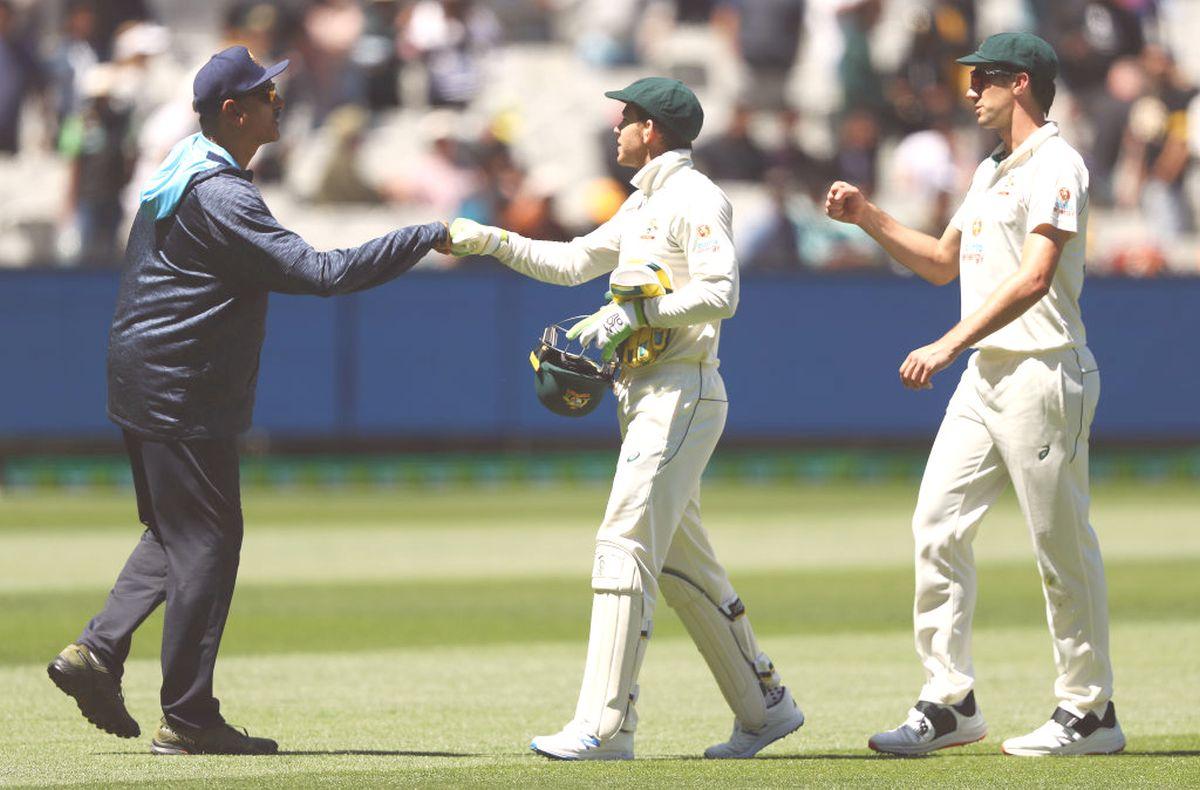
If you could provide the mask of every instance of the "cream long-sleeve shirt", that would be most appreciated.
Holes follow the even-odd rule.
[[[590,233],[567,242],[551,242],[528,239],[513,233],[494,255],[507,266],[534,279],[561,285],[578,285],[619,269],[653,261],[670,269],[673,293],[646,301],[645,313],[650,326],[673,329],[670,342],[655,364],[680,360],[717,366],[720,321],[733,315],[737,307],[739,288],[738,268],[732,240],[732,209],[727,196],[711,180],[694,169],[690,152],[682,149],[662,153],[637,172],[630,182],[637,188],[611,219]]]

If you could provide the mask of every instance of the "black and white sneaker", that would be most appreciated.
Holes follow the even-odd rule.
[[[964,700],[956,705],[944,705],[921,700],[911,709],[905,722],[895,729],[877,734],[870,738],[868,745],[874,751],[889,754],[908,756],[919,755],[945,748],[964,745],[982,740],[987,735],[987,726],[976,705],[973,690]]]
[[[1005,740],[1001,746],[1004,754],[1020,756],[1050,756],[1095,755],[1114,754],[1122,751],[1126,744],[1125,737],[1117,720],[1113,703],[1109,702],[1103,717],[1098,717],[1092,712],[1081,718],[1060,707],[1056,709],[1049,721],[1029,734]]]

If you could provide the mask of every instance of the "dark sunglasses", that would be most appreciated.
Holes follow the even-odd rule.
[[[241,95],[235,98],[245,98],[250,97],[261,98],[268,103],[274,103],[277,99],[279,94],[276,86],[274,82],[269,82],[249,92]]]
[[[1006,81],[1015,76],[1015,72],[1006,69],[1005,68],[978,68],[973,70],[970,74],[970,88],[977,93],[979,93],[990,84],[995,84]]]

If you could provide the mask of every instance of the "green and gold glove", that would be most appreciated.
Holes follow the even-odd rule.
[[[619,345],[631,335],[640,325],[637,313],[633,304],[627,303],[623,304],[611,303],[572,326],[566,335],[568,340],[578,339],[583,346],[592,345],[602,350],[602,360],[607,361],[612,359]]]
[[[451,253],[456,256],[477,255],[494,255],[508,238],[508,231],[501,228],[484,225],[465,218],[455,218],[449,227]]]

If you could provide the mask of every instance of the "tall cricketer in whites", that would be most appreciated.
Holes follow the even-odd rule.
[[[1088,348],[1080,308],[1088,211],[1088,173],[1082,159],[1045,116],[1053,100],[1058,58],[1046,42],[1026,32],[993,35],[959,63],[974,67],[968,92],[980,126],[998,133],[1002,143],[978,166],[966,197],[940,240],[905,227],[866,200],[856,187],[840,181],[831,186],[825,209],[832,218],[860,225],[898,261],[935,285],[961,280],[961,321],[937,341],[912,352],[900,367],[901,382],[910,389],[929,388],[932,377],[968,348],[976,349],[949,403],[929,457],[913,519],[917,576],[914,615],[916,646],[927,676],[917,704],[898,728],[872,736],[868,746],[885,754],[918,754],[983,739],[987,729],[975,699],[970,633],[977,588],[971,543],[982,520],[1009,479],[1030,529],[1043,586],[1058,675],[1054,690],[1059,703],[1050,720],[1031,733],[1003,741],[1004,753],[1030,756],[1120,752],[1125,742],[1113,708],[1105,577],[1098,540],[1089,523],[1088,438],[1101,384],[1096,362]]]

